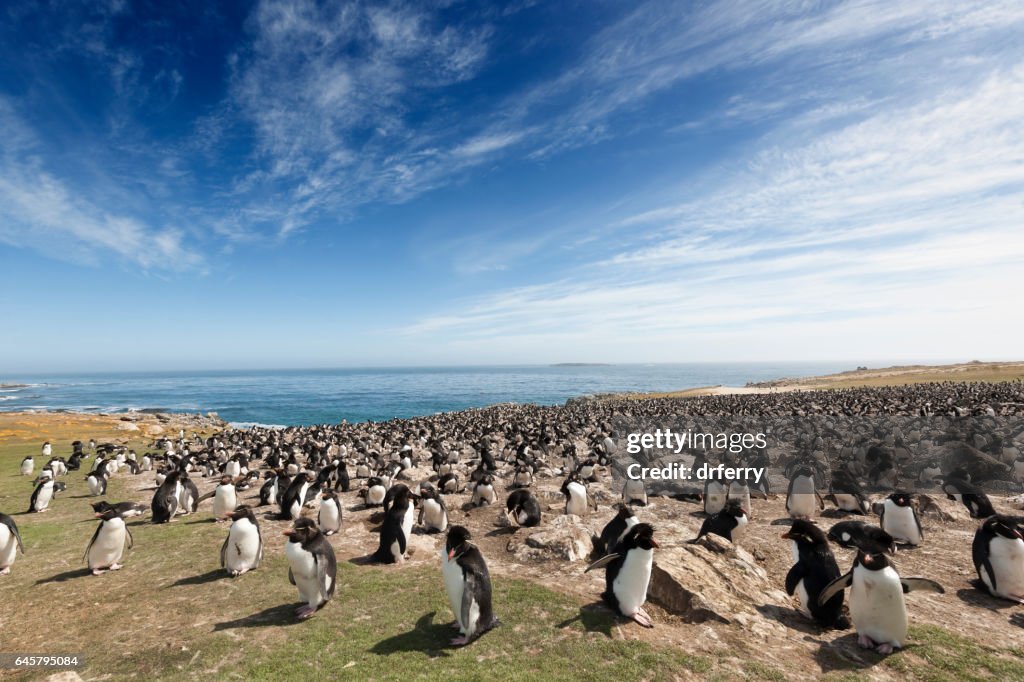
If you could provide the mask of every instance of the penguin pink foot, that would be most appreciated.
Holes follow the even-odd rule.
[[[643,626],[649,628],[653,628],[654,626],[653,621],[643,608],[640,608],[632,617],[634,621]]]
[[[296,610],[296,615],[298,619],[302,620],[307,619],[313,616],[316,611],[316,608],[308,604]]]
[[[893,645],[889,643],[883,643],[876,646],[876,651],[881,654],[886,655],[891,654],[894,649]]]
[[[865,635],[861,634],[858,637],[858,642],[859,646],[866,649],[870,649],[876,646],[875,642]]]
[[[109,570],[114,571],[119,570],[123,567],[122,566],[121,564],[113,563],[109,568]]]
[[[468,644],[470,640],[465,634],[459,637],[451,640],[450,644],[453,646],[464,646]]]
[[[92,575],[97,576],[98,576],[106,572],[107,569],[103,569],[97,568],[92,570]]]
[[[0,576],[8,575],[10,572],[10,567],[4,567],[6,568],[0,569]]]

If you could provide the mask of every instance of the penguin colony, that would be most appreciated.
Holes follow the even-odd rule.
[[[152,475],[157,486],[150,504],[95,502],[93,506],[98,523],[82,558],[93,575],[121,569],[134,543],[125,519],[149,514],[150,523],[163,524],[199,511],[199,505],[212,497],[212,515],[227,526],[219,564],[231,578],[259,568],[265,551],[256,509],[268,506],[278,519],[293,522],[284,533],[289,580],[301,599],[296,618],[309,619],[335,596],[337,561],[328,537],[342,530],[346,493],[383,512],[374,562],[399,565],[406,560],[413,531],[444,534],[439,567],[459,634],[451,644],[463,646],[498,625],[487,562],[466,527],[451,522],[446,495],[471,493],[470,507],[498,506],[512,529],[544,526],[546,513],[532,488],[538,475],[560,478],[564,513],[584,517],[599,507],[590,485],[600,480],[618,446],[609,420],[618,412],[661,414],[673,408],[694,412],[769,416],[796,411],[861,415],[877,410],[915,416],[1020,416],[1024,395],[1019,383],[993,385],[969,384],[833,391],[816,395],[813,404],[797,394],[697,397],[683,400],[572,401],[564,407],[504,406],[381,423],[277,429],[228,430],[207,438],[160,439],[141,457],[121,446],[73,443],[70,457],[54,456],[50,443],[44,443],[27,513],[45,513],[65,489],[68,472],[82,472],[90,496],[104,497],[110,477],[122,472]],[[926,544],[919,511],[929,497],[896,489],[880,497],[879,484],[900,482],[901,466],[882,443],[867,450],[860,467],[842,465],[824,474],[813,458],[795,457],[786,463],[785,507],[792,523],[782,537],[791,547],[793,566],[781,581],[799,611],[823,628],[855,628],[860,645],[886,654],[906,644],[908,593],[944,593],[942,585],[923,577],[900,576],[891,556]],[[622,487],[616,515],[593,540],[592,570],[605,571],[604,602],[617,613],[647,628],[656,624],[645,608],[658,543],[656,513],[646,513],[650,495],[641,482],[631,481]],[[980,522],[970,552],[980,585],[994,597],[1024,603],[1024,517],[998,513],[978,483],[984,482],[969,455],[963,466],[949,468],[932,461],[919,463],[919,482],[937,481],[943,494],[963,505]],[[706,516],[693,543],[712,533],[739,544],[752,515],[751,491],[743,481],[709,481],[697,496]],[[16,521],[0,513],[0,575],[8,574],[24,546]],[[823,526],[815,520],[827,503],[855,518]],[[829,543],[858,550],[851,567],[845,573],[836,562]],[[433,476],[415,481],[405,473],[429,461]],[[18,467],[22,477],[34,476],[37,462],[27,456]],[[195,478],[217,480],[214,490],[200,496]],[[1013,481],[1024,465],[1022,458],[1006,463]]]

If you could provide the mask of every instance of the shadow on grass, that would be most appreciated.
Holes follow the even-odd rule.
[[[1016,602],[991,596],[983,582],[978,579],[969,581],[974,589],[963,588],[956,591],[957,597],[962,601],[970,605],[994,611],[998,611],[1013,608],[1021,605]]]
[[[776,621],[790,628],[812,636],[820,635],[830,629],[810,620],[799,611],[793,608],[782,607],[771,604],[764,604],[754,607],[762,616]]]
[[[46,578],[37,580],[35,584],[36,585],[61,582],[65,582],[77,578],[91,576],[91,570],[87,568],[80,568],[68,571]]]
[[[829,642],[823,642],[814,655],[815,660],[821,667],[823,673],[838,671],[853,671],[870,669],[888,657],[872,650],[864,649],[858,646],[858,637],[855,631]],[[898,649],[888,656],[900,657],[902,652],[912,650],[918,645],[906,644],[903,649]]]
[[[419,619],[411,630],[381,641],[370,648],[369,652],[381,656],[387,656],[395,653],[415,651],[424,653],[431,658],[445,657],[451,655],[443,649],[450,647],[450,640],[458,636],[458,630],[446,624],[433,623],[436,611],[425,614]]]
[[[302,622],[296,616],[296,610],[305,604],[297,603],[291,603],[270,607],[257,613],[234,620],[214,624],[214,632],[242,628],[252,628],[293,625]]]
[[[616,617],[603,602],[595,602],[581,607],[579,613],[574,617],[557,624],[557,628],[567,628],[577,622],[588,632],[600,632],[610,639],[612,638],[612,626],[618,621],[624,623],[633,622],[628,619]]]
[[[173,583],[168,587],[174,587],[192,585],[198,585],[210,583],[222,579],[227,578],[228,574],[222,569],[214,569],[204,574],[182,578]]]

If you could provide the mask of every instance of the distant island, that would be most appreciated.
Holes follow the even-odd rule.
[[[567,362],[565,363],[555,363],[549,366],[556,367],[572,367],[611,366],[611,363],[599,363],[577,362]]]

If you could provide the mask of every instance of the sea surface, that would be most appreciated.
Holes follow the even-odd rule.
[[[507,402],[558,405],[573,397],[603,393],[638,391],[670,391],[710,385],[743,386],[746,382],[831,373],[856,368],[856,362],[828,363],[634,364],[587,366],[501,366],[479,367],[175,372],[46,375],[0,375],[0,384],[21,384],[25,387],[0,387],[0,411],[31,410],[65,410],[91,412],[122,412],[132,410],[180,412],[217,412],[221,418],[238,424],[299,425],[391,419],[425,415]]]

